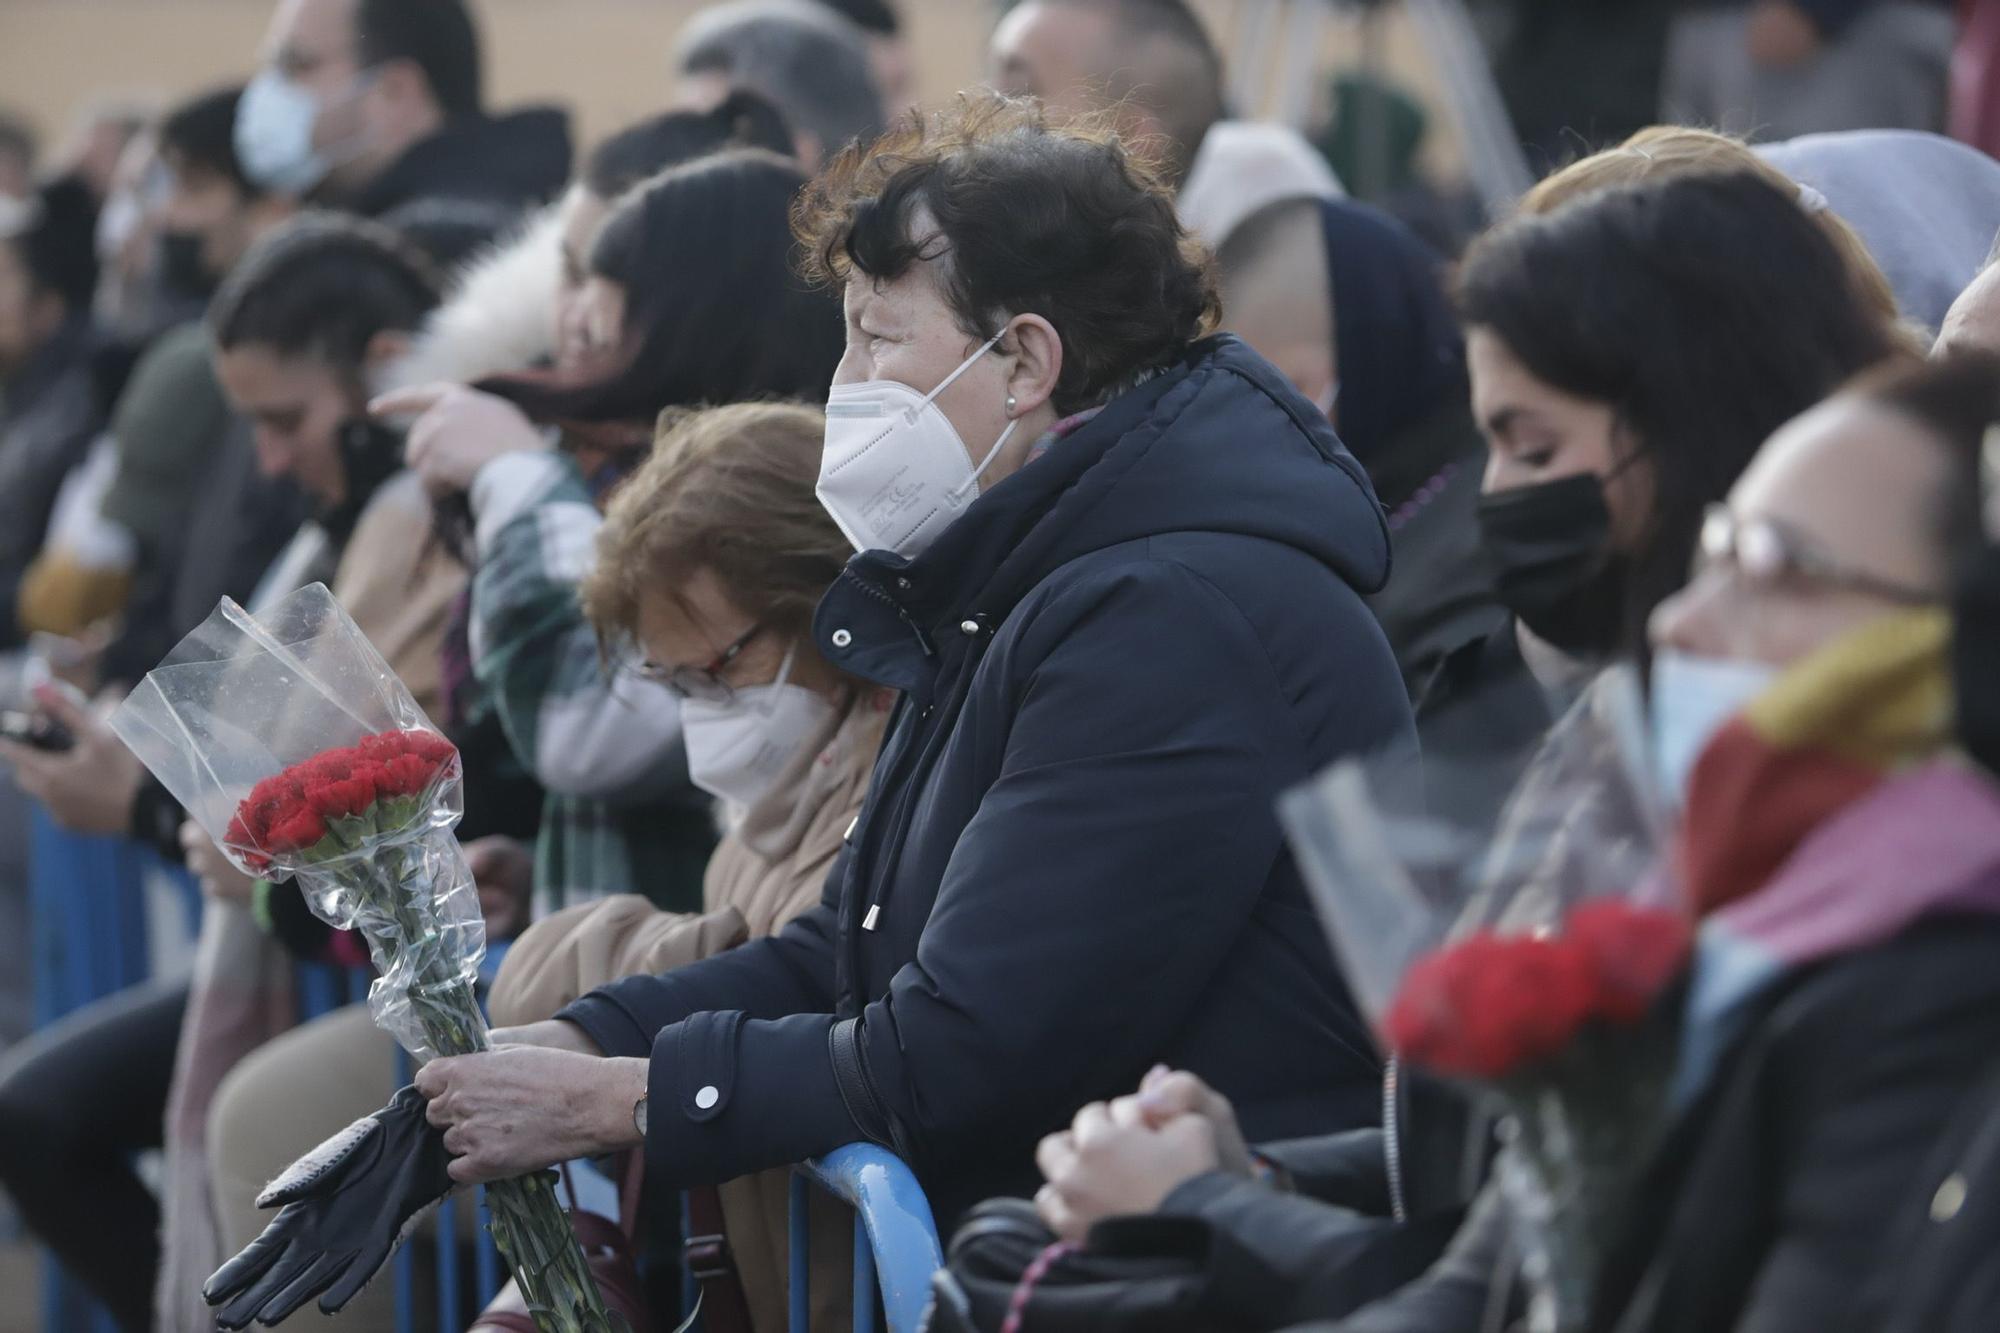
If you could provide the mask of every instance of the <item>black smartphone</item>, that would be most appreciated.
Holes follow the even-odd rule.
[[[44,751],[55,752],[67,751],[74,745],[74,738],[61,724],[41,714],[8,710],[0,712],[0,737]]]

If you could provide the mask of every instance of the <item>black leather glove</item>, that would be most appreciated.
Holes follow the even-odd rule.
[[[388,1260],[411,1217],[451,1190],[443,1133],[426,1121],[426,1101],[413,1086],[405,1086],[382,1109],[354,1123],[293,1164],[258,1197],[258,1207],[281,1209],[261,1236],[209,1278],[202,1291],[223,1330],[241,1330],[253,1319],[275,1326],[316,1296],[323,1314],[340,1310]]]

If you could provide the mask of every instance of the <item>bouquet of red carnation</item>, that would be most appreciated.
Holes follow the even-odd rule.
[[[333,926],[362,932],[378,974],[368,994],[375,1020],[419,1060],[486,1050],[488,1032],[474,990],[485,939],[474,880],[453,832],[462,812],[460,762],[455,748],[434,731],[403,685],[323,585],[297,591],[256,619],[228,599],[136,688],[112,719],[112,727],[243,871],[269,879],[294,878],[316,914]],[[536,1174],[488,1187],[494,1232],[541,1330],[568,1333],[612,1328],[594,1280],[548,1179]]]
[[[1407,1063],[1490,1090],[1505,1102],[1504,1147],[1495,1170],[1530,1242],[1524,1260],[1539,1299],[1532,1326],[1565,1331],[1585,1325],[1600,1242],[1617,1228],[1661,1122],[1677,1047],[1677,1006],[1662,1002],[1683,974],[1692,942],[1685,916],[1605,898],[1572,909],[1557,932],[1476,932],[1419,960],[1408,974],[1383,1023],[1390,1048]]]
[[[1654,884],[1667,818],[1653,782],[1641,690],[1632,672],[1605,671],[1554,726],[1522,773],[1481,734],[1460,752],[1428,741],[1421,762],[1404,750],[1345,761],[1284,797],[1280,813],[1347,983],[1389,1049],[1388,1104],[1393,1108],[1400,1069],[1413,1065],[1475,1089],[1498,1115],[1503,1149],[1494,1168],[1525,1245],[1523,1267],[1533,1289],[1531,1324],[1539,1330],[1572,1329],[1584,1319],[1602,1245],[1658,1135],[1679,1030],[1669,994],[1686,964],[1690,935],[1683,915],[1601,897],[1607,889],[1636,891]],[[1385,1159],[1392,1209],[1410,1216],[1400,1113],[1385,1117]],[[1501,811],[1465,799],[1498,783],[1514,792]],[[1463,1201],[1415,1198],[1423,1209]]]

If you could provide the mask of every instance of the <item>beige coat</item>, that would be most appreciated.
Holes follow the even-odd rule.
[[[364,508],[340,560],[331,591],[429,716],[436,720],[442,709],[442,648],[452,606],[467,584],[467,573],[435,536],[432,510],[416,474],[404,471],[383,484]]]
[[[774,931],[819,901],[826,876],[860,807],[885,728],[890,700],[878,693],[861,697],[799,756],[768,795],[725,834],[708,865],[704,889],[706,912],[700,916],[661,912],[634,894],[563,910],[530,928],[509,950],[492,990],[489,1009],[496,1027],[543,1021],[589,990],[628,975],[661,973]],[[776,1169],[727,1183],[721,1191],[727,1229],[758,1333],[781,1333],[786,1328],[789,1170]],[[842,1330],[850,1325],[852,1243],[850,1218],[828,1199],[815,1198],[812,1223],[813,1330]]]

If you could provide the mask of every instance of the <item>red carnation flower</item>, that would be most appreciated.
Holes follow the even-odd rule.
[[[307,789],[306,798],[312,809],[324,819],[351,818],[364,814],[377,799],[377,788],[373,777],[374,765],[363,765],[352,777],[322,780]]]
[[[1595,977],[1583,952],[1559,938],[1505,937],[1483,932],[1425,958],[1412,969],[1386,1019],[1385,1027],[1392,1049],[1419,1065],[1441,1073],[1488,1079],[1505,1076],[1560,1052],[1591,1013]]]
[[[1565,933],[1587,957],[1597,978],[1599,1015],[1613,1023],[1627,1025],[1642,1020],[1661,991],[1685,968],[1692,945],[1689,925],[1680,914],[1635,906],[1619,898],[1587,902],[1573,910],[1565,922]]]
[[[414,795],[426,790],[435,772],[435,768],[417,755],[405,754],[387,760],[381,764],[376,781],[377,790],[385,797]]]
[[[278,855],[303,852],[330,836],[332,821],[362,817],[380,800],[418,796],[428,791],[456,755],[456,749],[440,736],[420,728],[366,735],[351,747],[325,750],[257,783],[238,808],[228,838],[236,845]]]
[[[405,733],[407,749],[435,767],[442,768],[456,755],[456,748],[441,736],[422,730],[413,730]]]
[[[312,810],[302,806],[294,811],[281,823],[274,825],[269,834],[266,850],[276,854],[303,852],[315,846],[328,835],[324,820]]]
[[[261,854],[262,838],[253,835],[246,826],[241,811],[231,819],[224,836],[224,845],[235,848],[247,863],[254,869],[262,869],[268,866],[269,858]]]

